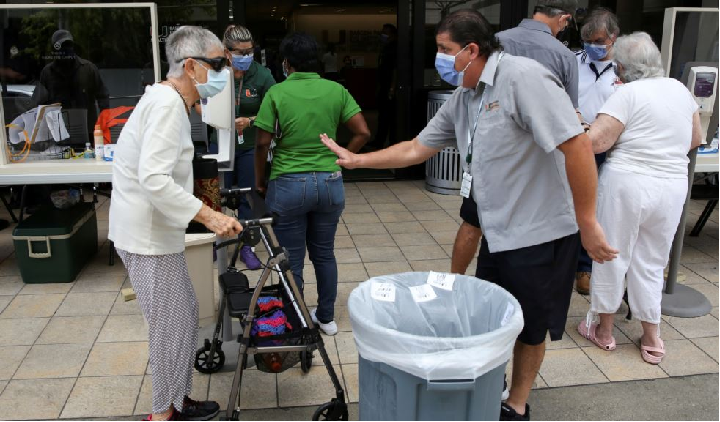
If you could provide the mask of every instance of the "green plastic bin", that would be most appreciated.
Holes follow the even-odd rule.
[[[55,283],[72,282],[88,261],[98,250],[97,222],[95,210],[92,203],[81,203],[69,209],[61,210],[51,207],[42,208],[19,224],[13,231],[13,239],[16,257],[22,278],[25,283]]]

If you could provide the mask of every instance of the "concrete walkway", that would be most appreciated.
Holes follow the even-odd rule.
[[[0,231],[0,419],[139,418],[151,410],[151,378],[148,363],[146,326],[136,301],[123,302],[119,289],[130,285],[120,259],[114,267],[107,267],[108,200],[98,205],[98,231],[101,250],[73,284],[22,284],[14,252],[10,228]],[[687,237],[682,258],[684,281],[707,296],[713,307],[711,315],[689,319],[663,317],[662,331],[669,354],[659,367],[642,362],[637,345],[641,330],[639,322],[624,320],[625,308],[620,309],[615,331],[618,347],[614,353],[603,352],[578,335],[575,328],[590,306],[587,298],[574,293],[564,340],[550,343],[531,399],[534,419],[658,419],[662,416],[681,419],[717,419],[717,388],[703,388],[689,375],[718,374],[718,215],[716,209],[700,237]],[[350,404],[358,401],[358,359],[346,304],[351,290],[370,277],[406,271],[449,271],[452,246],[459,223],[460,197],[429,194],[420,182],[346,183],[347,204],[335,239],[340,281],[335,315],[341,333],[325,339],[331,360],[346,390]],[[297,367],[276,375],[247,370],[243,383],[242,408],[250,410],[249,419],[308,419],[316,407],[334,395],[326,370],[319,365],[305,376]],[[195,374],[193,398],[217,400],[224,406],[228,399],[235,359],[229,358],[223,371],[212,375]],[[311,307],[316,303],[315,274],[309,263],[305,268],[306,300]],[[692,226],[706,204],[692,201],[687,225]],[[619,406],[617,400],[632,400],[640,392],[649,406]],[[690,406],[686,416],[667,412],[650,413],[670,404],[679,408]],[[698,392],[688,395],[686,389],[695,385]],[[714,416],[699,411],[711,411],[714,404]],[[685,399],[672,401],[680,393]],[[467,273],[474,273],[474,261]]]
[[[711,374],[654,380],[630,381],[605,384],[539,389],[531,394],[531,420],[569,420],[718,420],[718,374]],[[242,420],[309,420],[316,407],[303,407],[286,409],[245,411],[241,416]],[[359,420],[358,404],[351,404],[349,408],[349,420]]]

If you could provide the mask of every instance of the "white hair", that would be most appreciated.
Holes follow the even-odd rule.
[[[169,70],[166,77],[179,77],[183,75],[183,69],[184,59],[188,57],[195,56],[205,57],[210,49],[216,48],[222,50],[223,46],[217,36],[207,29],[195,26],[181,26],[168,37],[166,41],[166,57],[169,64]]]
[[[622,66],[621,74],[623,82],[630,82],[646,78],[663,77],[664,71],[661,61],[661,55],[659,50],[648,33],[642,32],[635,32],[632,34],[619,37],[614,46],[614,58],[615,62]]]

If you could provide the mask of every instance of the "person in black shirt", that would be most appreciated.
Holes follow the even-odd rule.
[[[76,54],[73,36],[69,31],[60,29],[52,35],[53,61],[44,67],[41,72],[39,82],[33,93],[32,99],[34,105],[44,105],[61,102],[63,110],[74,109],[86,109],[87,131],[87,138],[69,140],[72,145],[82,145],[91,141],[94,128],[98,115],[96,104],[100,111],[109,108],[109,94],[97,68],[93,63],[81,58]],[[75,125],[77,122],[66,122],[66,124]]]

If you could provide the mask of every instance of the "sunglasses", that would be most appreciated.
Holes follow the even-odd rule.
[[[178,63],[184,60],[188,59],[192,59],[197,61],[201,61],[209,65],[210,65],[211,69],[217,72],[222,70],[229,65],[226,57],[209,58],[198,56],[189,56],[191,57],[186,57],[177,61]]]

